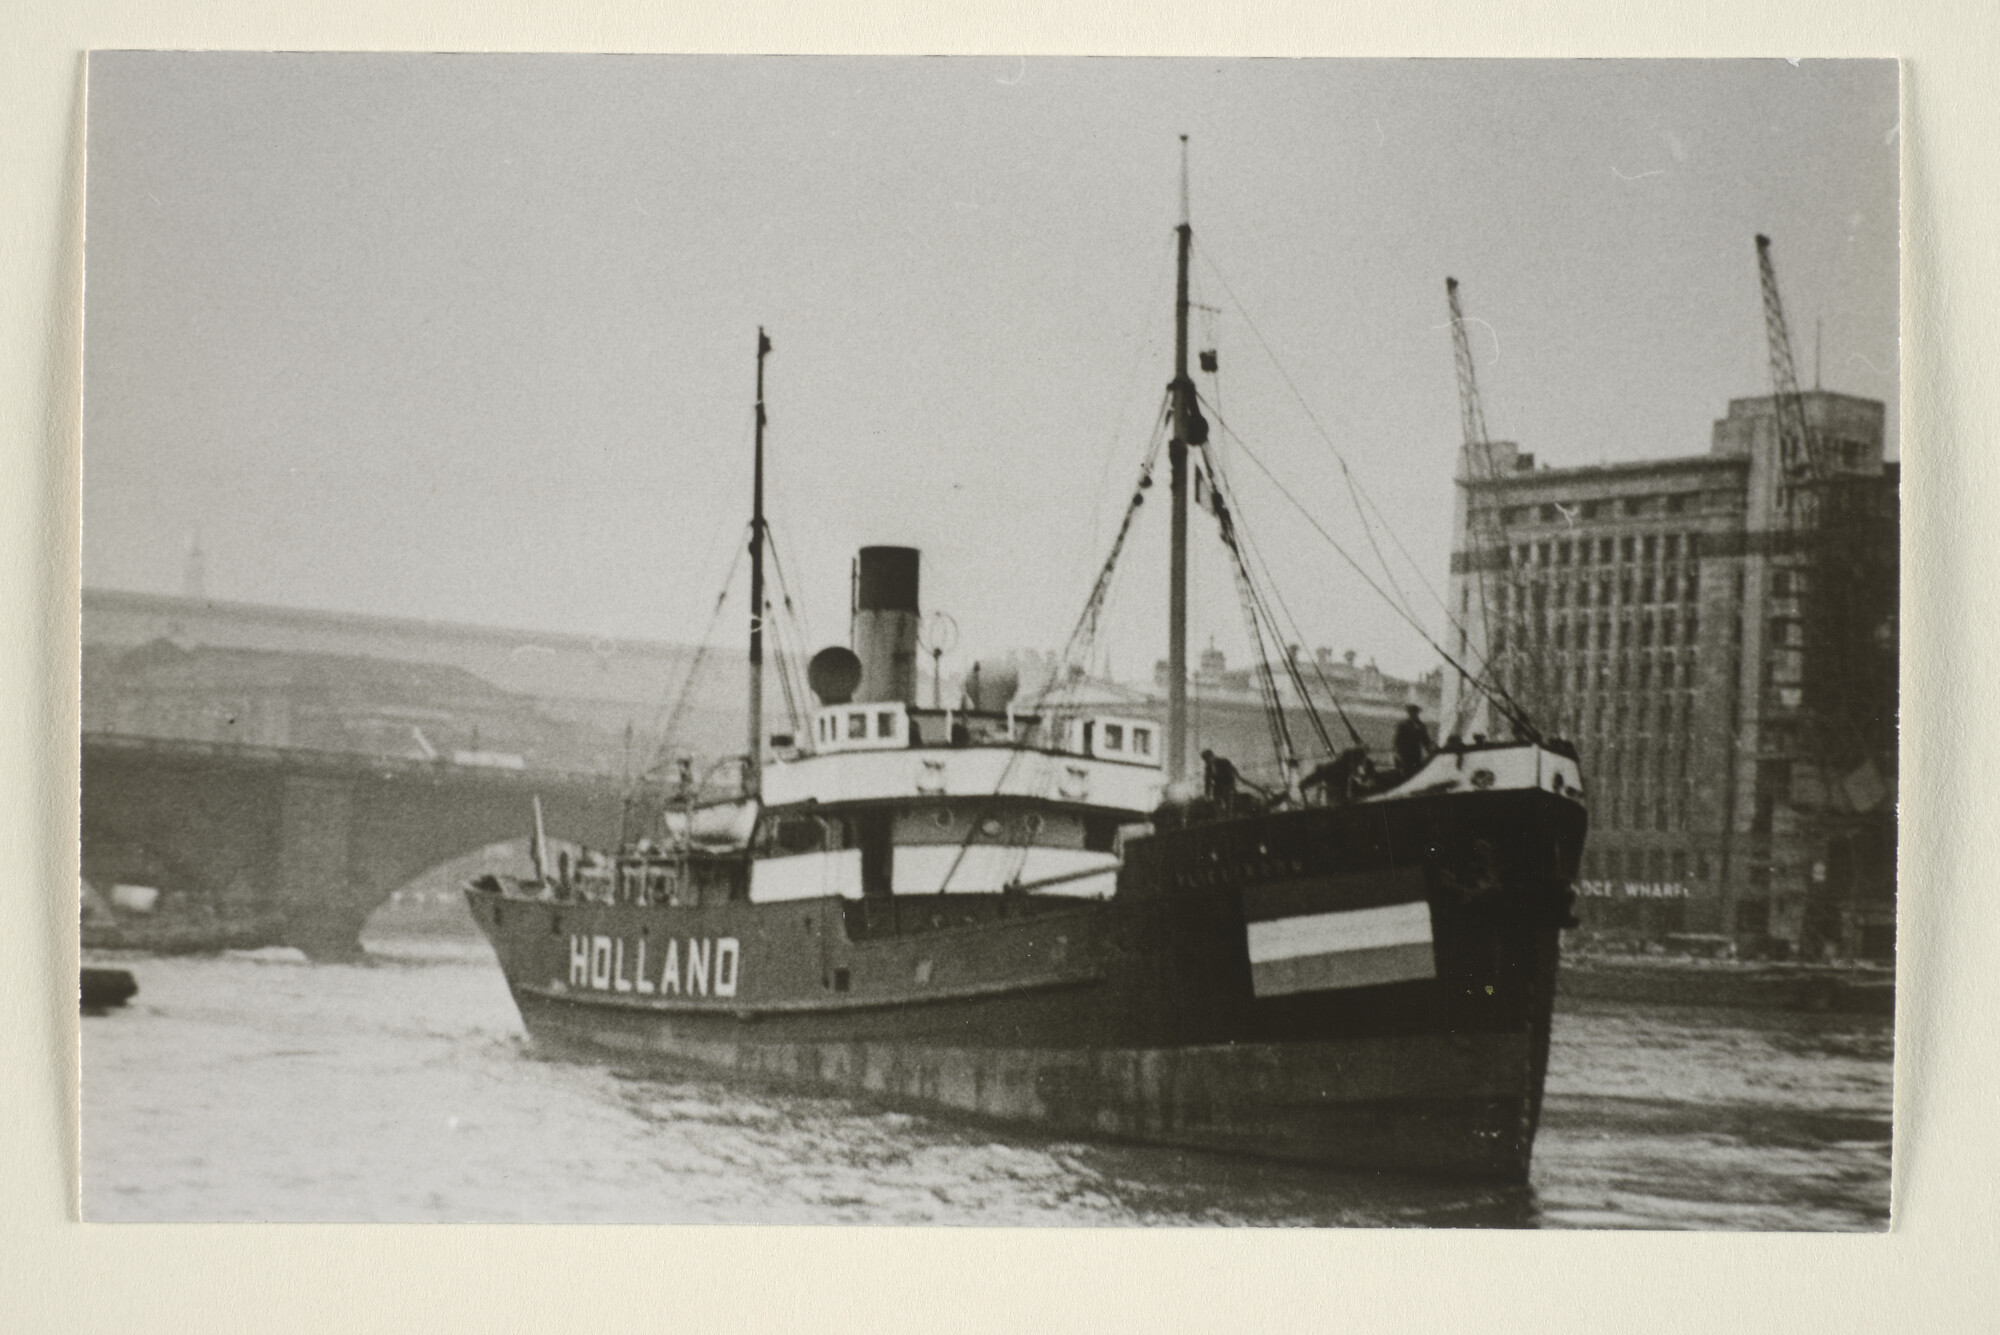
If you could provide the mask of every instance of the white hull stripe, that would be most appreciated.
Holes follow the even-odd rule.
[[[1248,925],[1248,942],[1254,994],[1263,997],[1317,990],[1361,987],[1436,977],[1429,906],[1416,902],[1375,908],[1295,917]]]
[[[1285,918],[1248,925],[1248,955],[1253,964],[1306,956],[1432,942],[1429,904],[1420,901],[1365,909]]]

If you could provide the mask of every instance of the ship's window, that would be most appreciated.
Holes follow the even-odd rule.
[[[951,809],[946,806],[941,806],[934,809],[932,813],[933,823],[941,830],[949,830],[953,822],[953,815]]]
[[[876,714],[876,737],[880,739],[892,738],[896,734],[895,722],[896,716],[893,711],[881,711]]]
[[[868,722],[867,715],[863,713],[850,713],[847,719],[847,736],[849,740],[861,740],[866,739]]]
[[[848,992],[850,987],[850,974],[848,969],[844,967],[838,967],[833,970],[833,990],[842,993]]]
[[[1147,728],[1140,728],[1134,727],[1132,735],[1132,749],[1134,753],[1143,756],[1148,756],[1152,755],[1151,744],[1151,730]]]
[[[1122,725],[1114,724],[1106,724],[1104,728],[1104,749],[1111,751],[1118,751],[1123,750],[1124,732]]]

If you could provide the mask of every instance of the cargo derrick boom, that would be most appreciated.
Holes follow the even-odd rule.
[[[1476,512],[1468,526],[1475,546],[1467,555],[1486,641],[1478,650],[1481,656],[1479,672],[1499,695],[1528,696],[1529,713],[1539,713],[1539,670],[1523,653],[1523,641],[1529,630],[1527,611],[1528,593],[1522,571],[1516,567],[1505,521],[1505,506],[1496,488],[1490,490],[1485,523],[1478,522]],[[1494,483],[1502,480],[1495,464],[1456,279],[1447,276],[1446,286],[1468,482]],[[1500,577],[1498,606],[1496,610],[1488,581],[1495,572]],[[1524,667],[1537,673],[1532,689],[1524,679]],[[1460,731],[1468,720],[1459,717],[1450,721],[1452,731]],[[1496,641],[1494,612],[1498,610],[1500,635]]]

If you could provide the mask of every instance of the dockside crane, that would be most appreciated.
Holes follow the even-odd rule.
[[[1463,437],[1467,447],[1478,453],[1487,445],[1488,439],[1482,401],[1477,384],[1475,365],[1470,348],[1458,291],[1459,285],[1455,278],[1446,277],[1446,287],[1453,341]]]
[[[1828,443],[1810,418],[1799,383],[1768,235],[1758,234],[1756,242],[1778,444],[1777,500],[1784,523],[1771,559],[1773,579],[1784,573],[1798,632],[1797,688],[1786,701],[1782,675],[1771,675],[1780,716],[1766,719],[1767,750],[1758,757],[1758,770],[1778,783],[1817,854],[1811,882],[1853,880],[1856,839],[1868,836],[1852,827],[1856,816],[1880,821],[1884,809],[1882,771],[1893,775],[1893,671],[1885,688],[1879,671],[1870,671],[1866,629],[1885,574],[1874,556],[1880,540],[1862,480],[1834,469]],[[1823,902],[1814,914],[1808,891],[1808,914],[1820,919],[1807,934],[1831,937],[1833,905]],[[1845,864],[1846,874],[1828,877],[1829,863]],[[1893,814],[1884,837],[1893,846]]]
[[[1809,523],[1812,518],[1814,483],[1822,479],[1821,451],[1798,384],[1790,337],[1771,253],[1771,239],[1758,233],[1756,241],[1769,360],[1780,449],[1780,500],[1795,523]]]

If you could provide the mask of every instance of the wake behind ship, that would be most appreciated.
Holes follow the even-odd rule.
[[[1000,673],[974,680],[957,708],[921,707],[918,694],[919,554],[907,548],[864,547],[856,564],[850,648],[825,649],[812,660],[802,729],[761,736],[764,617],[751,618],[751,734],[737,792],[715,802],[685,763],[678,784],[641,790],[639,822],[616,854],[549,857],[538,823],[533,878],[484,878],[467,892],[533,1038],[568,1051],[714,1070],[1043,1128],[1361,1168],[1525,1179],[1540,1111],[1558,952],[1587,822],[1574,750],[1517,718],[1516,741],[1452,743],[1378,774],[1358,734],[1305,776],[1279,708],[1274,714],[1284,787],[1256,794],[1212,761],[1203,792],[1187,784],[1186,567],[1189,477],[1207,493],[1250,609],[1262,607],[1238,541],[1226,474],[1212,452],[1186,356],[1190,227],[1180,224],[1176,361],[1165,413],[1173,520],[1168,721],[1122,717],[1065,698],[1063,671],[1029,704]],[[751,607],[763,608],[763,364],[771,346],[760,331]],[[1071,643],[1086,645],[1153,468],[1153,455]],[[1268,700],[1277,701],[1279,671],[1311,708],[1296,662],[1264,670]]]

